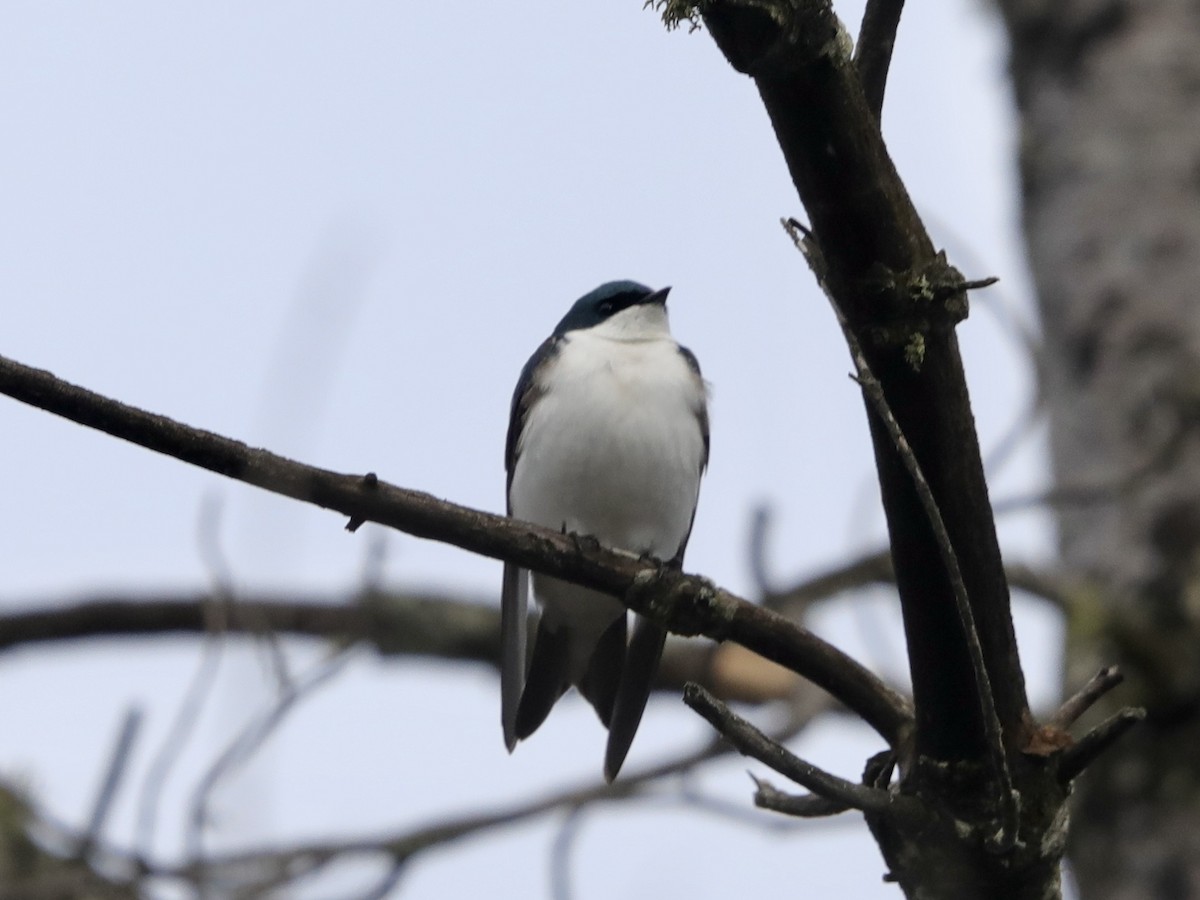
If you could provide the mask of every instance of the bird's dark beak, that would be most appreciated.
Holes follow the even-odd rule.
[[[671,289],[670,287],[664,287],[646,296],[641,302],[644,304],[651,304],[666,305],[667,297]]]

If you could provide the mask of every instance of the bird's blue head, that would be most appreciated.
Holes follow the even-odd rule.
[[[665,305],[670,288],[654,290],[634,281],[623,280],[605,283],[577,300],[555,329],[553,334],[560,336],[572,331],[592,328],[622,311],[631,307],[648,304]]]

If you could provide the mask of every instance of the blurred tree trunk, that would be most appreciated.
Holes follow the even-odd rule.
[[[1109,480],[1120,487],[1103,503],[1062,509],[1059,516],[1062,563],[1103,587],[1074,603],[1068,617],[1067,680],[1076,685],[1106,662],[1118,661],[1130,681],[1109,700],[1147,706],[1149,719],[1102,758],[1077,785],[1069,854],[1084,900],[1200,898],[1200,444],[1197,440],[1200,405],[1200,3],[1194,0],[999,0],[1012,43],[1012,72],[1020,114],[1025,229],[1045,330],[1043,385],[1050,417],[1053,470],[1060,485]]]

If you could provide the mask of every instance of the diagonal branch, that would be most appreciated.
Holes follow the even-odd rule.
[[[774,787],[771,783],[752,774],[751,777],[755,785],[754,803],[757,807],[799,818],[821,818],[837,815],[850,809],[847,804],[829,799],[813,793],[802,795],[789,794]]]
[[[1015,840],[1019,814],[1016,795],[1007,762],[999,718],[978,632],[957,557],[940,510],[918,462],[887,402],[881,385],[871,371],[860,346],[837,304],[833,300],[836,313],[850,347],[857,373],[856,379],[889,432],[910,475],[935,537],[952,589],[974,675],[979,707],[987,738],[991,764],[1001,788],[1001,807],[1006,810],[1005,830],[1010,841]]]
[[[678,634],[734,641],[811,680],[861,716],[894,747],[907,733],[911,722],[910,702],[860,664],[804,628],[696,577],[664,569],[657,563],[550,530],[443,501],[425,493],[398,488],[375,478],[356,477],[313,467],[127,405],[55,378],[52,374],[0,357],[0,393],[111,435],[266,490],[469,551],[504,560],[610,594]]]
[[[827,295],[848,345],[856,373],[855,379],[889,435],[910,478],[935,539],[938,552],[952,591],[953,600],[960,620],[974,678],[978,707],[986,736],[989,760],[1000,787],[1000,808],[1005,812],[1001,835],[1007,842],[1016,841],[1019,816],[1019,802],[1007,761],[1001,725],[978,631],[957,555],[940,509],[922,469],[884,394],[883,387],[872,371],[862,347],[836,298],[827,290]],[[817,250],[792,222],[784,222],[785,228],[818,277],[823,269]]]
[[[699,7],[715,43],[735,69],[753,77],[823,258],[819,279],[844,312],[932,489],[957,554],[980,636],[1007,751],[1019,752],[1029,719],[1028,703],[1011,618],[1011,606],[954,326],[968,313],[962,277],[934,246],[888,154],[848,46],[845,30],[828,1],[709,0]],[[983,760],[990,753],[960,619],[935,537],[892,438],[869,402],[867,413],[897,577],[916,708],[915,750],[919,756],[946,762]]]
[[[1145,720],[1147,714],[1145,708],[1133,707],[1121,710],[1089,732],[1074,745],[1063,752],[1059,765],[1058,777],[1062,784],[1069,783],[1127,732],[1139,723]]]
[[[1086,683],[1080,690],[1065,701],[1047,724],[1064,730],[1073,724],[1102,697],[1123,682],[1124,676],[1116,665],[1103,668]]]
[[[888,791],[856,784],[829,773],[799,758],[732,711],[703,688],[693,684],[685,687],[684,701],[704,718],[740,752],[757,760],[830,802],[863,811],[883,813],[893,811],[898,805],[909,804],[916,806],[916,800],[891,795]]]

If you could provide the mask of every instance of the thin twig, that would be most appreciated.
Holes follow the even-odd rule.
[[[868,553],[824,571],[784,590],[778,590],[764,599],[767,606],[795,615],[803,613],[815,602],[831,598],[843,592],[876,584],[893,584],[895,578],[890,552],[885,549]]]
[[[142,855],[152,855],[160,799],[171,770],[181,755],[199,720],[199,715],[210,692],[223,654],[223,644],[219,635],[208,636],[201,650],[200,663],[191,679],[166,736],[145,777],[139,794],[136,833],[136,845]]]
[[[951,586],[973,670],[977,695],[991,764],[1000,786],[1000,803],[1004,816],[1001,833],[997,837],[997,846],[1009,846],[1016,840],[1019,820],[1019,799],[1014,787],[1004,748],[1002,731],[977,629],[955,550],[939,508],[917,460],[886,400],[881,385],[870,370],[863,352],[840,310],[838,314],[851,349],[858,375],[857,380],[886,427],[910,476],[934,534],[936,543]]]
[[[881,119],[887,77],[904,0],[868,0],[854,53],[854,59],[868,104],[877,119]]]
[[[1020,815],[1018,795],[1015,791],[1004,748],[1002,731],[975,621],[956,553],[939,507],[921,467],[887,401],[881,384],[871,370],[864,351],[839,304],[829,290],[826,294],[847,342],[856,372],[854,379],[861,387],[876,414],[884,425],[909,476],[934,535],[936,546],[951,587],[973,671],[978,704],[982,718],[990,762],[1000,787],[999,801],[1003,816],[1001,829],[992,842],[1000,849],[1016,841]],[[789,222],[784,222],[785,228],[814,271],[819,273],[824,266],[813,258],[812,244]]]
[[[1146,710],[1142,708],[1126,708],[1103,722],[1083,737],[1074,745],[1063,752],[1059,765],[1058,777],[1061,783],[1066,784],[1078,777],[1089,765],[1133,727],[1146,718]]]
[[[194,789],[190,805],[188,841],[189,850],[197,858],[203,858],[203,832],[209,821],[209,805],[212,794],[219,782],[237,767],[244,764],[279,726],[300,701],[341,671],[354,656],[349,647],[321,662],[301,679],[290,684],[267,712],[251,721],[213,762]]]
[[[197,524],[197,543],[201,558],[205,563],[212,588],[211,593],[200,599],[201,618],[206,635],[199,662],[165,738],[144,779],[139,797],[137,823],[137,846],[145,853],[152,852],[160,799],[171,770],[181,756],[198,723],[200,714],[215,684],[224,649],[223,637],[229,629],[233,615],[231,571],[219,543],[220,500],[215,493],[208,493],[202,506]],[[105,615],[102,619],[109,624],[118,617]]]
[[[754,802],[757,807],[800,818],[821,818],[837,815],[850,809],[848,805],[815,794],[797,795],[784,792],[776,788],[770,782],[749,774],[756,787]]]
[[[78,851],[80,857],[87,857],[99,839],[109,812],[127,767],[143,718],[141,709],[131,708],[126,712],[111,754],[97,797]]]
[[[1072,725],[1103,696],[1122,682],[1125,678],[1116,665],[1103,668],[1095,675],[1076,693],[1065,702],[1049,721],[1048,724],[1056,728],[1065,729]]]
[[[893,585],[896,581],[889,550],[884,549],[871,552],[829,569],[785,589],[779,589],[764,599],[765,605],[791,616],[803,613],[814,603],[832,598],[844,592],[877,585]],[[1010,563],[1005,566],[1006,579],[1010,587],[1041,598],[1064,610],[1070,606],[1071,597],[1081,582],[1054,572],[1020,563]]]
[[[223,510],[223,498],[215,489],[206,494],[202,503],[197,525],[197,541],[200,558],[207,572],[213,590],[214,606],[224,611],[227,618],[238,605],[232,568],[221,544],[221,522]],[[287,690],[291,679],[285,656],[276,633],[265,619],[259,619],[253,607],[246,611],[252,632],[265,649],[268,663],[280,690]],[[225,622],[222,622],[219,631],[225,631]]]
[[[781,745],[773,741],[758,729],[734,713],[724,704],[700,686],[692,684],[685,687],[684,702],[704,718],[740,752],[761,762],[818,795],[855,809],[873,812],[886,812],[893,806],[893,797],[886,792],[858,785],[824,771],[797,757]]]
[[[766,598],[772,595],[771,582],[766,546],[771,528],[773,514],[770,506],[765,503],[759,503],[752,512],[748,544],[748,557],[751,576],[757,592],[760,598]]]
[[[353,900],[385,900],[394,890],[399,883],[407,868],[407,860],[394,860],[385,875],[372,887],[365,894],[356,894]]]
[[[592,803],[618,801],[641,795],[651,785],[714,758],[728,754],[730,747],[725,741],[713,740],[672,760],[624,774],[615,783],[600,782],[559,791],[494,812],[467,816],[421,827],[395,835],[305,844],[285,849],[252,849],[221,855],[193,856],[179,864],[161,864],[149,857],[124,854],[118,849],[106,848],[114,870],[123,867],[144,877],[193,883],[207,881],[244,879],[252,872],[260,873],[254,883],[256,890],[279,886],[317,874],[334,862],[353,856],[380,855],[390,858],[394,865],[400,865],[427,848],[439,847],[469,835],[533,818],[555,810],[580,808]],[[784,739],[808,719],[803,716],[789,721],[777,736]],[[71,840],[69,828],[46,820],[43,824]]]
[[[552,900],[570,900],[574,895],[572,884],[572,857],[577,838],[580,832],[586,805],[576,805],[567,811],[555,837],[550,853],[550,869],[549,876]]]
[[[482,831],[529,819],[556,810],[579,810],[592,803],[618,801],[646,795],[647,789],[667,778],[686,773],[705,762],[732,752],[727,741],[716,738],[667,762],[629,772],[613,784],[602,782],[560,791],[495,812],[425,826],[398,835],[307,844],[283,849],[265,848],[191,858],[176,864],[159,863],[151,854],[132,854],[105,845],[104,867],[112,873],[122,872],[131,885],[146,878],[194,885],[217,882],[238,886],[239,896],[257,896],[314,875],[338,860],[359,856],[385,856],[392,863],[391,875],[418,853]],[[771,734],[774,740],[787,741],[831,705],[820,691],[812,690],[798,694],[786,720]],[[72,831],[61,823],[43,817],[38,824],[66,847],[79,843]]]

